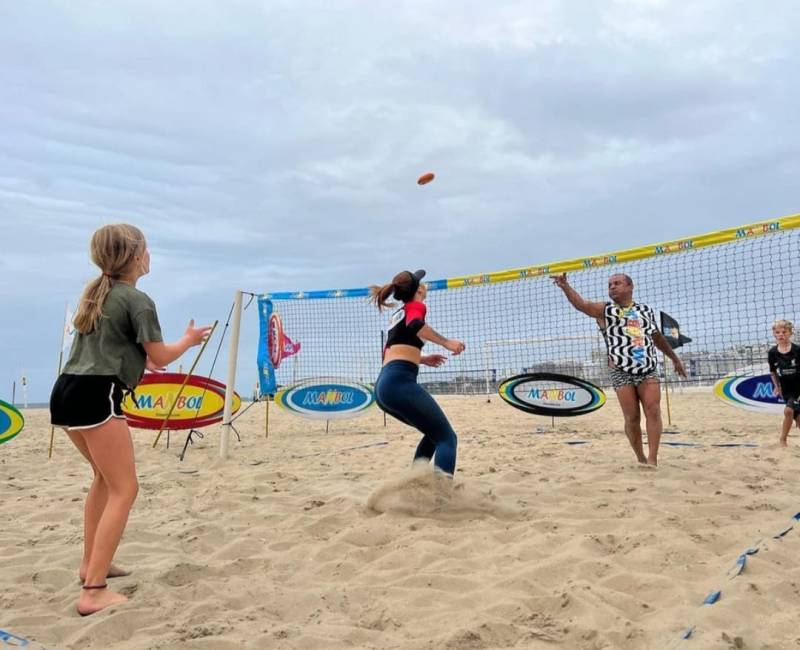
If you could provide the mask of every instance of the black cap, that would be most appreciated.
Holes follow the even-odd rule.
[[[426,275],[426,270],[419,269],[414,272],[406,271],[412,277],[412,285],[408,292],[403,291],[401,290],[398,294],[398,289],[396,286],[393,292],[393,298],[406,302],[412,300],[419,286],[420,282]]]

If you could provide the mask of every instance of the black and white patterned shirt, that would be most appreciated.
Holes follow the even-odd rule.
[[[655,312],[649,306],[634,302],[625,308],[610,302],[605,304],[604,315],[605,326],[603,332],[606,342],[609,361],[611,366],[633,375],[644,375],[657,369],[656,349],[652,337],[658,330]]]

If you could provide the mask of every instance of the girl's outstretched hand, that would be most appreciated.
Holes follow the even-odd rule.
[[[208,337],[212,328],[208,326],[195,327],[193,318],[191,319],[184,334],[184,338],[189,342],[190,346],[198,345],[206,340]]]

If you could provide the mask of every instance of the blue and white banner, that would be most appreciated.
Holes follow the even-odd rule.
[[[271,333],[271,327],[274,323],[273,314],[273,304],[271,300],[261,296],[258,301],[260,328],[257,359],[260,390],[261,395],[274,395],[277,389],[275,369],[270,351],[270,338],[275,336]]]
[[[785,407],[785,401],[775,393],[773,381],[769,374],[754,376],[730,376],[719,380],[713,389],[716,396],[727,404],[752,411],[764,413],[781,414]]]
[[[282,408],[294,414],[305,418],[330,420],[356,417],[362,414],[376,402],[372,386],[356,381],[346,379],[319,377],[305,380],[282,389],[275,394],[275,403]]]
[[[500,385],[498,391],[502,399],[511,405],[528,413],[559,417],[583,415],[601,408],[606,402],[605,392],[588,381],[575,377],[554,373],[542,372],[518,375],[505,380]]]

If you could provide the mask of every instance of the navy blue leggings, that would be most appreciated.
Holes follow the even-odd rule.
[[[417,383],[418,365],[409,361],[397,360],[384,365],[375,384],[376,402],[382,409],[402,422],[417,429],[424,434],[418,446],[414,458],[434,459],[435,467],[453,476],[455,470],[457,446],[457,437],[445,415],[439,406],[429,393]]]

